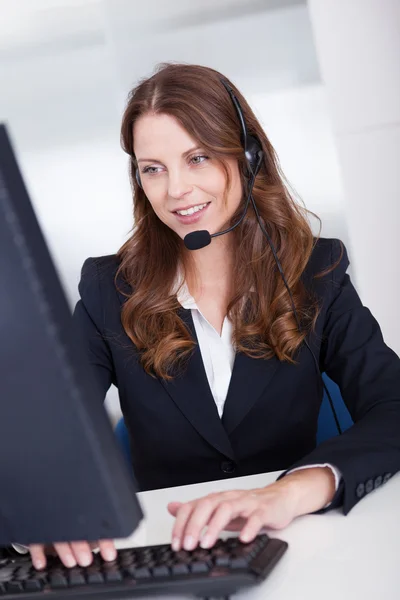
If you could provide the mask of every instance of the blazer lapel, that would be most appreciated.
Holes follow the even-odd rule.
[[[274,357],[268,360],[251,358],[242,353],[236,353],[231,380],[229,386],[222,419],[222,423],[228,435],[237,427],[254,405],[276,372],[280,364],[279,360]]]
[[[178,314],[188,327],[197,344],[183,374],[170,381],[158,378],[160,383],[185,416],[202,437],[211,445],[228,458],[235,460],[234,453],[226,432],[222,424],[207,378],[191,313],[188,309],[179,308]],[[119,290],[130,293],[132,288],[120,277],[119,282]],[[122,306],[126,299],[122,293],[118,292],[119,299]]]
[[[169,395],[193,426],[203,438],[225,456],[233,460],[235,459],[233,450],[225,429],[222,424],[217,409],[207,378],[192,317],[190,310],[181,308],[178,312],[179,315],[187,325],[197,344],[182,376],[175,377],[172,381],[168,382],[162,379],[159,380]]]

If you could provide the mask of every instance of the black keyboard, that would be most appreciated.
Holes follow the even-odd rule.
[[[86,598],[91,595],[98,597],[112,599],[158,595],[193,595],[198,597],[229,596],[242,588],[257,584],[266,577],[287,549],[287,543],[275,538],[270,538],[266,535],[259,535],[252,543],[244,544],[237,538],[219,539],[213,548],[205,550],[199,548],[192,551],[173,551],[170,545],[147,546],[119,550],[116,561],[106,562],[98,554],[94,554],[92,564],[87,567],[66,568],[57,557],[50,556],[45,570],[38,571],[33,567],[29,556],[10,557],[0,561],[0,599],[4,600],[42,597],[51,600]]]

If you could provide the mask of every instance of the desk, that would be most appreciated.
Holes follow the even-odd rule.
[[[350,600],[398,600],[400,596],[400,472],[381,488],[372,492],[357,504],[346,518],[339,508],[322,515],[308,515],[298,518],[284,530],[269,532],[271,536],[278,537],[289,543],[289,548],[279,563],[263,584],[247,591],[243,591],[235,596],[235,600]],[[188,501],[214,491],[233,489],[247,489],[264,486],[275,481],[280,472],[276,472],[233,479],[144,492],[138,495],[146,518],[135,533],[127,539],[117,541],[117,547],[123,547],[170,543],[173,520],[165,508],[169,501]]]

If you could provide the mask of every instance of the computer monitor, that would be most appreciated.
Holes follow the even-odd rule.
[[[0,547],[16,542],[23,543],[107,539],[127,536],[134,531],[143,516],[135,494],[136,488],[134,480],[115,441],[111,425],[102,403],[102,397],[72,319],[71,312],[21,175],[5,126],[0,124],[0,447]]]

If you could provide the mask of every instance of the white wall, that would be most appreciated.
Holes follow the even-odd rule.
[[[352,253],[359,291],[364,303],[370,308],[378,320],[387,343],[400,355],[400,321],[398,311],[400,287],[398,261],[400,257],[400,210],[399,206],[400,188],[400,0],[310,0],[309,4],[313,20],[314,32],[333,123],[335,139],[344,180],[346,216],[352,244]]]
[[[72,305],[77,300],[77,284],[82,263],[86,256],[114,253],[124,241],[131,227],[131,202],[125,156],[119,146],[119,125],[123,99],[138,77],[148,74],[156,62],[167,60],[193,61],[215,67],[233,79],[248,97],[278,152],[284,171],[309,208],[323,217],[323,235],[339,237],[347,241],[347,231],[343,209],[343,195],[324,88],[320,80],[307,10],[303,5],[288,6],[283,10],[257,10],[235,18],[193,23],[186,28],[174,20],[164,32],[152,37],[149,32],[145,39],[135,34],[128,16],[118,12],[119,2],[106,4],[103,36],[91,34],[87,47],[81,42],[79,47],[54,47],[51,57],[44,52],[23,54],[14,50],[8,59],[1,53],[0,78],[7,92],[0,94],[0,117],[8,120],[16,143],[33,201]],[[109,396],[109,407],[114,419],[118,417],[116,394],[113,390]],[[237,42],[239,34],[245,42],[243,49]]]
[[[296,194],[305,204],[307,208],[322,218],[322,229],[321,234],[325,237],[339,237],[348,246],[347,226],[344,217],[344,199],[339,165],[333,137],[330,118],[327,109],[325,90],[321,82],[308,85],[261,94],[250,94],[249,99],[258,117],[276,150],[285,174]],[[314,232],[318,232],[319,224],[313,220]]]

